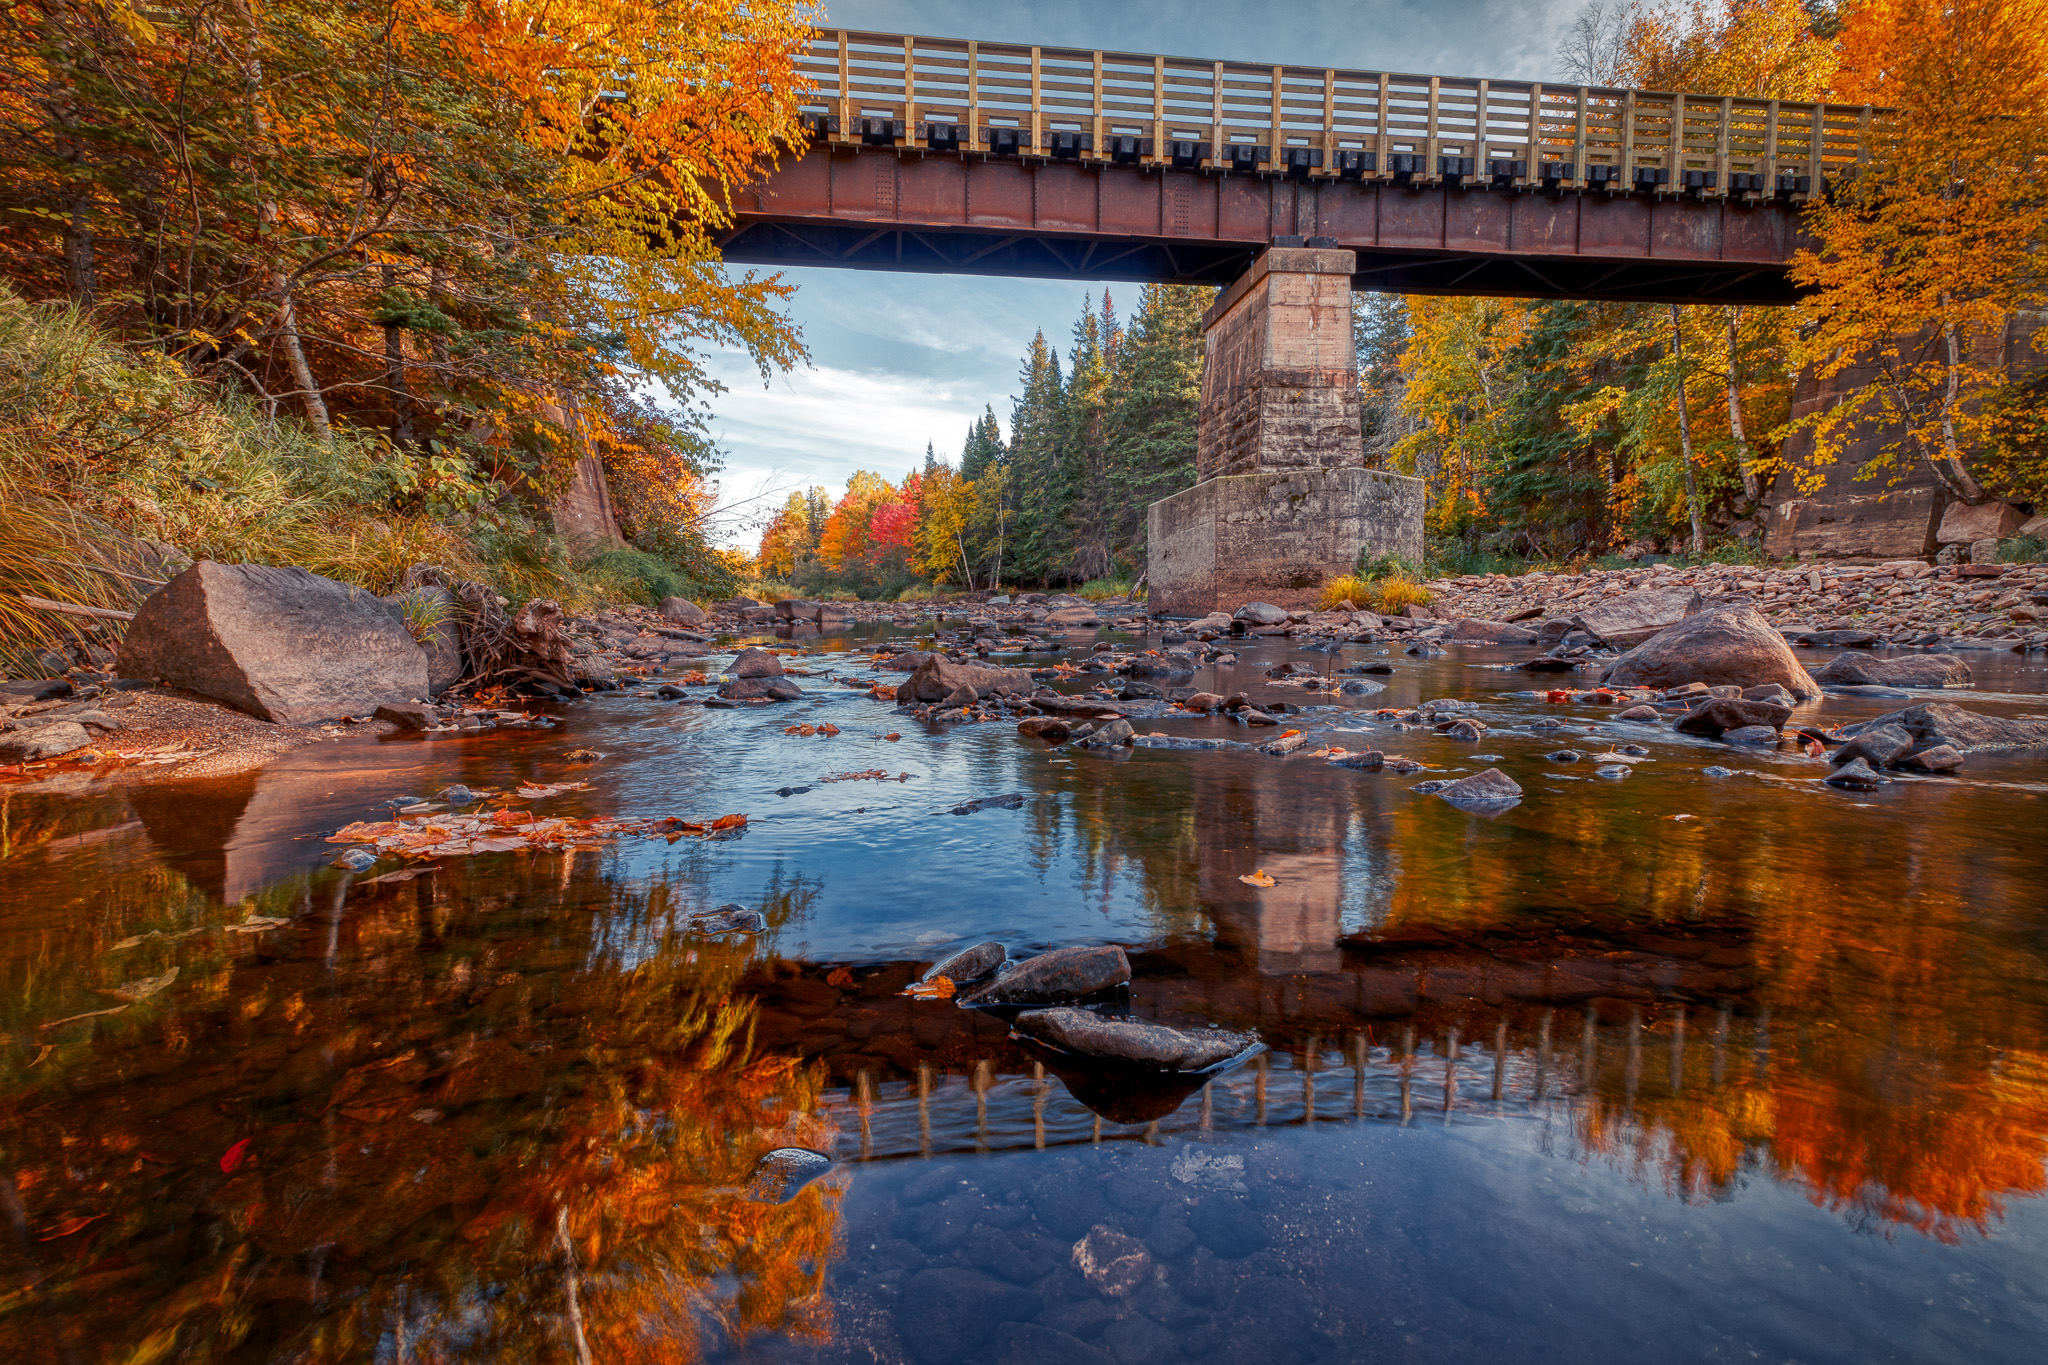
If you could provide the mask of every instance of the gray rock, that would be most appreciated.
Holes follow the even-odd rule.
[[[1504,807],[1519,802],[1523,794],[1520,786],[1496,768],[1490,768],[1482,772],[1454,781],[1435,794],[1456,805],[1479,807],[1499,806]]]
[[[379,856],[368,848],[358,846],[346,850],[333,859],[329,865],[349,871],[360,871],[372,866],[379,861]]]
[[[1948,745],[1938,745],[1905,755],[1897,761],[1896,766],[1916,771],[1935,774],[1955,771],[1963,765],[1964,755]]]
[[[433,707],[419,703],[383,704],[375,708],[373,718],[397,725],[401,730],[424,731],[433,728],[440,723],[440,717]]]
[[[783,676],[784,670],[779,656],[768,650],[758,647],[749,647],[740,651],[728,671],[734,676],[741,679],[750,679]]]
[[[1712,737],[1720,736],[1729,731],[1750,727],[1767,727],[1774,731],[1781,728],[1791,715],[1791,707],[1769,702],[1744,700],[1737,698],[1709,698],[1696,705],[1674,723],[1674,729],[1681,733]]]
[[[1339,690],[1342,694],[1355,696],[1370,695],[1386,690],[1385,685],[1360,679],[1348,679],[1341,684]]]
[[[773,604],[777,618],[785,620],[817,622],[821,616],[821,604],[812,601],[796,599],[784,599]]]
[[[718,696],[734,700],[765,699],[779,701],[792,701],[800,699],[803,694],[801,687],[793,680],[782,676],[736,678],[721,684],[718,690]]]
[[[1616,714],[1616,719],[1633,722],[1654,723],[1660,719],[1660,713],[1653,707],[1646,704],[1630,707]]]
[[[65,698],[73,694],[73,686],[70,680],[59,678],[24,680],[0,681],[0,702],[20,704]]]
[[[1447,638],[1454,642],[1529,645],[1537,643],[1536,633],[1519,626],[1503,622],[1466,618],[1454,621]]]
[[[1892,766],[1914,748],[1916,742],[1913,735],[1902,726],[1894,724],[1868,726],[1828,757],[1831,765],[1840,766],[1862,759],[1878,770]]]
[[[1970,686],[1974,677],[1967,663],[1951,654],[1937,653],[1889,658],[1842,653],[1813,674],[1815,682],[1827,686],[1869,686],[1911,688],[1941,688]]]
[[[429,694],[428,656],[407,632],[398,608],[373,594],[300,569],[201,561],[146,598],[122,642],[117,669],[123,677],[159,679],[271,721],[300,724],[363,713],[385,703],[403,703]]]
[[[1093,628],[1101,626],[1100,617],[1094,608],[1086,605],[1073,605],[1059,608],[1049,612],[1042,618],[1042,625],[1058,628]]]
[[[1874,770],[1863,760],[1858,758],[1838,768],[1822,780],[1827,784],[1848,789],[1873,789],[1884,784],[1888,781]]]
[[[64,721],[0,734],[0,763],[14,764],[47,760],[85,748],[90,742],[90,736],[82,725],[74,721]]]
[[[1719,736],[1724,742],[1744,744],[1775,744],[1780,736],[1777,729],[1769,725],[1740,726],[1725,731]]]
[[[710,619],[707,613],[695,603],[685,598],[672,596],[662,600],[658,611],[664,620],[684,626],[698,626],[706,623]]]
[[[831,1169],[834,1162],[824,1154],[804,1148],[786,1147],[771,1150],[758,1159],[752,1171],[744,1197],[751,1202],[774,1205],[787,1204],[810,1183]]]
[[[1698,592],[1689,588],[1642,589],[1606,599],[1573,615],[1569,620],[1570,626],[1583,630],[1601,642],[1617,648],[1628,649],[1643,642],[1701,610],[1703,600]]]
[[[1374,771],[1382,769],[1385,764],[1385,756],[1381,750],[1368,750],[1357,753],[1348,753],[1331,761],[1334,765],[1357,770]]]
[[[1214,1029],[1184,1030],[1157,1024],[1105,1016],[1086,1009],[1068,1007],[1028,1011],[1015,1018],[1012,1028],[1025,1036],[1068,1052],[1095,1058],[1186,1072],[1200,1071],[1239,1056],[1259,1043],[1253,1034]]]
[[[947,977],[957,985],[965,985],[980,981],[997,971],[1008,962],[1006,946],[998,942],[988,941],[960,951],[935,964],[924,973],[920,980],[929,981],[941,976]]]
[[[1742,605],[1700,611],[1635,646],[1610,665],[1602,677],[1608,685],[1670,688],[1692,682],[1749,688],[1779,682],[1795,699],[1807,700],[1821,693],[1782,637],[1754,607]]]
[[[1546,754],[1546,758],[1554,762],[1570,764],[1578,762],[1584,757],[1579,751],[1568,749],[1563,749]]]
[[[953,661],[939,655],[928,655],[896,690],[897,704],[946,701],[965,689],[977,701],[1000,690],[1026,697],[1034,688],[1028,670]]]
[[[1882,725],[1899,725],[1914,737],[1917,747],[1925,749],[1945,745],[1960,753],[2007,749],[2048,748],[2048,721],[2012,720],[1967,710],[1949,703],[1922,703],[1843,730],[1852,736]]]
[[[473,804],[481,798],[466,785],[456,784],[442,789],[437,795],[439,800],[453,806]]]
[[[1716,764],[1702,769],[1702,774],[1709,777],[1728,777],[1736,775],[1736,771]]]
[[[1877,637],[1873,632],[1852,629],[1804,632],[1794,635],[1793,639],[1798,643],[1812,647],[1844,649],[1851,648],[1872,648],[1878,643]]]
[[[1254,601],[1247,603],[1238,609],[1233,619],[1247,622],[1251,624],[1268,626],[1285,624],[1291,619],[1288,611],[1272,604]]]
[[[1073,947],[1054,950],[1018,962],[986,984],[956,997],[964,1004],[1056,1004],[1079,999],[1129,982],[1131,968],[1122,948],[1110,945],[1097,947]]]
[[[1630,776],[1632,771],[1626,764],[1606,764],[1598,766],[1594,771],[1597,777],[1611,780],[1624,779]]]
[[[1797,700],[1779,683],[1769,683],[1761,686],[1747,689],[1740,692],[1741,699],[1752,701],[1760,701],[1790,707],[1796,705]]]
[[[1127,719],[1118,718],[1105,724],[1080,740],[1083,747],[1096,748],[1115,747],[1129,742],[1134,736],[1134,728]]]

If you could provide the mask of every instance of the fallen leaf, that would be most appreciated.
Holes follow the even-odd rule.
[[[817,727],[819,734],[829,737],[834,736],[840,733],[839,728],[829,723],[825,723]]]
[[[75,1233],[91,1223],[107,1215],[99,1214],[71,1218],[63,1221],[47,1232],[37,1234],[37,1241],[42,1242],[57,1240]]]
[[[881,737],[885,740],[893,742],[901,740],[901,734],[896,732],[891,732]]]
[[[743,827],[748,823],[748,817],[743,814],[728,814],[713,821],[710,828],[714,831]]]
[[[1264,888],[1269,888],[1277,885],[1276,879],[1260,869],[1249,875],[1241,875],[1238,879],[1244,883]]]
[[[955,983],[948,977],[940,975],[926,981],[911,983],[899,993],[914,999],[927,1000],[940,1000],[954,997],[957,989]]]
[[[176,980],[180,969],[174,965],[160,976],[140,979],[110,989],[105,992],[130,1003],[137,1002],[158,993]]]
[[[252,1139],[245,1138],[238,1141],[228,1148],[219,1161],[219,1167],[223,1173],[231,1173],[239,1167],[246,1158]]]
[[[855,986],[855,980],[849,968],[842,966],[833,970],[826,978],[827,984],[840,989],[847,989]]]

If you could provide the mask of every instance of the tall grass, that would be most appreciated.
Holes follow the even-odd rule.
[[[553,596],[571,611],[622,598],[649,602],[704,591],[670,562],[642,551],[609,547],[581,550],[530,524],[517,506],[495,507],[487,514],[412,509],[405,492],[418,483],[409,456],[370,432],[339,425],[324,445],[296,417],[267,410],[248,396],[196,381],[164,356],[115,344],[73,308],[26,303],[0,286],[0,666],[20,667],[25,656],[86,632],[84,622],[25,606],[22,594],[78,605],[132,608],[165,568],[164,546],[193,559],[294,565],[383,594],[414,564],[435,563],[454,576],[484,580],[509,600]]]
[[[1433,599],[1429,590],[1406,572],[1397,570],[1372,577],[1351,574],[1334,577],[1325,584],[1318,602],[1320,610],[1335,610],[1348,601],[1355,609],[1367,610],[1383,615],[1399,615],[1408,605],[1426,605]]]

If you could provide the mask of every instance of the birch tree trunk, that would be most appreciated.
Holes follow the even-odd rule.
[[[1743,310],[1739,305],[1727,309],[1727,340],[1728,350],[1727,389],[1728,409],[1738,469],[1743,482],[1745,498],[1752,508],[1762,501],[1762,492],[1756,472],[1751,465],[1740,398],[1738,348],[1739,321]]]
[[[1954,415],[1959,396],[1961,358],[1958,332],[1952,318],[1943,323],[1946,367],[1946,380],[1941,412],[1941,466],[1936,472],[1965,503],[1973,506],[1984,502],[1987,496],[1981,486],[1965,468],[1956,435]],[[1945,293],[1941,301],[1946,308],[1949,300]]]
[[[1691,528],[1690,554],[1695,558],[1704,557],[1706,547],[1702,511],[1693,462],[1686,391],[1680,306],[1673,304],[1670,309],[1674,332],[1674,359],[1677,371],[1678,395],[1678,419],[1684,480]]]

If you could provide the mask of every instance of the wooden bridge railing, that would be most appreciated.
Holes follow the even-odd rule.
[[[803,106],[816,136],[829,143],[1286,175],[1296,178],[1568,188],[1804,201],[1868,152],[1875,109],[1854,106],[1216,61],[823,29],[799,63],[813,87]]]

